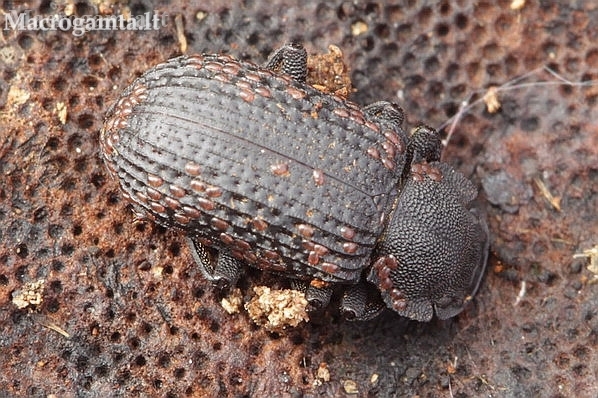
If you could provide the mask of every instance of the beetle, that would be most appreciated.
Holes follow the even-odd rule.
[[[441,139],[434,129],[421,125],[408,134],[402,127],[404,116],[401,107],[385,100],[363,107],[335,95],[324,94],[306,83],[306,52],[301,44],[290,43],[275,51],[263,67],[225,55],[204,54],[177,57],[150,69],[132,83],[109,110],[99,136],[104,162],[138,212],[162,225],[181,230],[186,236],[196,262],[207,279],[224,289],[235,285],[245,266],[255,267],[290,279],[304,291],[312,309],[326,307],[335,288],[342,290],[341,311],[349,319],[371,319],[387,306],[406,318],[428,322],[435,314],[443,320],[459,313],[476,292],[486,266],[489,239],[486,223],[471,204],[478,192],[471,182],[448,164],[440,162]]]

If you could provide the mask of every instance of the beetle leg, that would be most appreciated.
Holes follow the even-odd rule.
[[[424,161],[429,163],[440,160],[442,146],[440,137],[436,130],[430,127],[421,124],[412,131],[408,150],[413,155],[412,163],[420,163]]]
[[[307,302],[308,300],[310,310],[318,310],[323,308],[327,306],[329,302],[333,292],[333,288],[329,285],[324,287],[317,287],[309,285],[306,290],[305,295]]]
[[[289,75],[297,81],[301,83],[305,83],[307,75],[307,53],[304,47],[299,43],[292,42],[274,51],[270,56],[265,66],[265,67],[274,71],[285,73]]]
[[[316,311],[326,307],[329,303],[333,292],[333,287],[329,285],[322,287],[316,287],[311,284],[304,281],[296,280],[292,282],[292,288],[299,291],[304,292],[306,300],[308,301],[308,311]]]
[[[195,261],[198,265],[204,277],[221,289],[227,289],[235,285],[242,271],[242,264],[228,253],[222,250],[218,252],[205,246],[192,238],[187,238],[191,253]]]
[[[360,282],[348,288],[343,295],[340,306],[341,312],[346,319],[351,320],[368,320],[377,316],[385,307],[378,291],[370,284]]]
[[[394,103],[386,101],[378,101],[363,108],[364,113],[372,119],[385,124],[388,124],[396,129],[400,130],[404,119],[404,113],[401,107]]]

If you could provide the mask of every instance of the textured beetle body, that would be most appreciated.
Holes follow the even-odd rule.
[[[403,116],[399,106],[383,101],[361,109],[351,102],[320,92],[305,83],[305,49],[292,45],[276,53],[266,68],[221,55],[181,56],[150,69],[128,87],[108,113],[99,138],[105,162],[126,195],[144,215],[165,226],[182,229],[191,241],[195,257],[208,279],[234,284],[243,263],[308,283],[306,297],[318,306],[328,303],[333,285],[349,284],[340,307],[349,318],[366,319],[378,313],[384,303],[402,315],[419,320],[430,320],[434,312],[443,319],[457,314],[475,292],[485,268],[488,238],[485,222],[468,209],[477,192],[471,182],[445,164],[439,163],[440,142],[435,131],[421,126],[409,137],[401,127]],[[218,267],[207,251],[218,250]],[[289,75],[272,71],[278,66]]]
[[[287,274],[296,278],[355,283],[359,280],[361,271],[369,265],[371,254],[382,231],[389,205],[397,193],[397,182],[403,169],[407,137],[401,129],[376,120],[356,106],[249,63],[240,63],[226,56],[204,55],[174,59],[147,72],[128,89],[108,117],[102,140],[105,155],[126,194],[160,223],[182,229],[196,236],[207,246],[229,250],[234,257],[261,268]]]

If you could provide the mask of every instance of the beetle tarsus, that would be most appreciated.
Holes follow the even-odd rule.
[[[385,304],[381,299],[379,291],[372,285],[364,282],[361,282],[350,287],[345,291],[341,301],[340,308],[341,312],[345,319],[353,321],[363,321],[375,318],[385,307]]]
[[[218,289],[225,290],[235,285],[242,271],[242,263],[224,250],[217,252],[208,248],[194,239],[188,238],[191,253],[195,261],[198,265],[204,277],[214,284]]]
[[[292,42],[274,51],[265,65],[266,68],[284,73],[289,75],[299,82],[305,83],[307,75],[307,53],[304,47],[299,43]]]

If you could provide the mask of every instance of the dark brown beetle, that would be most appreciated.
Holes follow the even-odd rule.
[[[323,93],[306,84],[306,53],[302,46],[291,43],[274,53],[265,68],[224,55],[181,56],[150,69],[132,84],[109,111],[100,138],[104,160],[126,195],[144,215],[163,225],[178,228],[188,236],[194,256],[207,278],[223,287],[234,285],[245,264],[304,282],[307,298],[313,307],[326,306],[334,288],[345,286],[340,308],[349,319],[367,319],[376,315],[385,305],[402,315],[420,321],[430,320],[435,312],[443,320],[458,313],[475,293],[484,271],[488,249],[488,232],[484,221],[468,206],[478,193],[470,181],[440,160],[440,141],[435,131],[422,125],[409,135],[402,129],[403,111],[395,104],[380,101],[362,109],[354,103]]]

